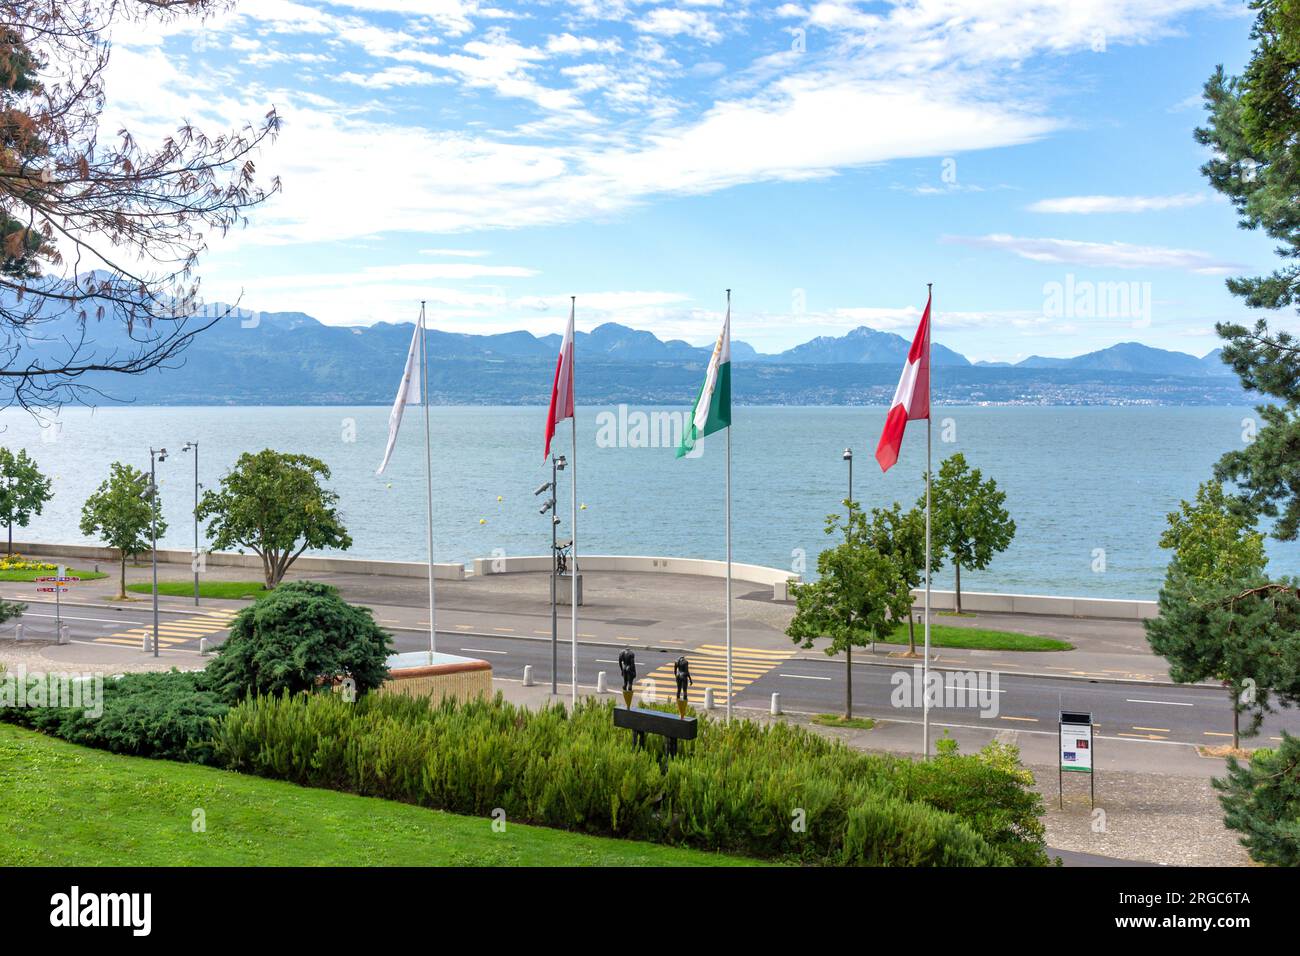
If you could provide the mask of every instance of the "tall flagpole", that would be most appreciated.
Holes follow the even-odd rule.
[[[727,690],[726,721],[730,722],[732,715],[733,678],[732,665],[732,544],[731,521],[731,424],[729,420],[726,432],[726,476],[725,483],[726,505],[726,670]],[[727,288],[727,313],[729,322],[731,290]]]
[[[932,283],[927,283],[927,306],[930,311],[930,325],[926,330],[927,396],[927,452],[925,524],[926,542],[925,560],[926,564],[925,616],[924,625],[923,708],[923,754],[927,759],[929,755],[929,719],[930,698],[928,677],[930,656],[931,579],[932,575],[931,550],[931,432],[932,410],[930,402],[932,391],[931,385],[932,367],[929,352],[934,314],[932,302]]]
[[[420,317],[421,379],[424,409],[427,509],[428,596],[429,604],[429,640],[430,664],[432,664],[432,656],[436,651],[436,632],[432,509],[433,505],[431,466],[431,456],[429,386],[427,366],[425,303],[422,299]]]
[[[570,397],[574,402],[574,414],[571,418],[571,453],[572,459],[571,482],[571,522],[572,536],[570,573],[571,577],[571,706],[576,710],[577,698],[577,635],[578,573],[576,465],[577,433],[576,428],[576,374],[571,363],[570,375],[571,381]],[[576,362],[576,332],[571,347],[571,353]],[[576,296],[571,296],[571,315],[576,306]]]

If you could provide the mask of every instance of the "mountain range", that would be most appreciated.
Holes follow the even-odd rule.
[[[412,323],[380,323],[366,327],[329,326],[302,312],[232,314],[197,336],[172,367],[133,377],[92,372],[83,382],[103,390],[103,400],[163,404],[382,404],[392,401],[413,330]],[[1071,358],[1030,357],[1016,364],[976,362],[936,342],[931,346],[938,401],[1051,404],[1236,404],[1248,399],[1216,351],[1202,357],[1129,342]],[[839,336],[821,336],[776,354],[762,354],[741,340],[731,342],[736,401],[757,404],[887,404],[911,343],[903,336],[862,326]],[[536,336],[524,331],[481,335],[428,330],[430,398],[445,404],[545,404],[561,336]],[[685,404],[690,402],[712,349],[610,322],[576,335],[585,401],[597,403],[627,402]],[[40,340],[21,350],[48,360],[79,333],[65,316],[40,326]],[[86,333],[96,351],[122,350],[126,333],[113,322],[88,322]]]

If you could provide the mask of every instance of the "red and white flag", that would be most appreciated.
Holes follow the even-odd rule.
[[[557,362],[555,377],[547,420],[544,458],[549,457],[549,449],[558,423],[574,417],[574,304],[571,300],[571,311]]]
[[[930,418],[930,323],[931,305],[929,298],[912,343],[875,455],[884,472],[896,463],[907,422],[914,420],[924,420]]]

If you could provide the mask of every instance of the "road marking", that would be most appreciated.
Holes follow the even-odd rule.
[[[1126,699],[1126,702],[1149,704],[1154,704],[1174,706],[1185,706],[1190,707],[1195,704],[1184,702],[1162,701],[1138,699]]]
[[[779,673],[778,677],[823,680],[828,681],[833,678],[827,677],[787,673]]]
[[[514,633],[514,628],[498,627],[494,627],[493,630],[499,632]]]
[[[1216,732],[1203,732],[1206,736],[1226,737],[1231,738],[1232,734],[1228,733]]]
[[[705,688],[713,688],[717,704],[725,704],[727,697],[726,668],[726,646],[709,644],[684,653],[690,665],[694,684],[688,688],[687,700],[693,703],[702,702]],[[769,673],[794,656],[794,651],[785,651],[733,646],[732,657],[732,699],[752,683]],[[670,659],[651,672],[643,681],[653,681],[656,689],[664,688],[664,698],[671,699],[675,696],[674,660]]]
[[[453,626],[461,630],[471,630],[473,625],[462,624],[457,624]],[[420,622],[426,626],[427,626],[427,622]]]
[[[1162,736],[1157,734],[1133,734],[1121,732],[1116,736],[1144,740],[1149,740],[1154,741],[1167,739]]]
[[[1172,731],[1168,728],[1160,728],[1137,726],[1136,725],[1131,728],[1134,730],[1161,733],[1169,733]]]
[[[481,653],[505,655],[509,652],[502,650],[489,650],[466,647],[462,647],[462,651],[477,653]]]
[[[1038,718],[1019,716],[1001,716],[1000,719],[1030,722],[1038,722]]]

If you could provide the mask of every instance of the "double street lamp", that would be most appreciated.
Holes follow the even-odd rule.
[[[549,494],[539,510],[539,514],[545,515],[551,513],[551,531],[552,529],[550,592],[552,627],[552,668],[551,693],[557,695],[558,652],[557,576],[560,548],[557,538],[560,519],[556,513],[558,472],[566,467],[567,462],[564,455],[551,457],[552,469],[552,481],[543,484],[535,491],[535,495]]]
[[[153,622],[153,656],[159,657],[159,605],[157,539],[157,515],[159,507],[159,498],[156,477],[156,465],[166,460],[167,452],[165,448],[155,449],[150,447],[150,481],[147,495],[150,506],[151,543],[152,557],[152,600]]]
[[[200,599],[199,565],[200,561],[199,530],[199,493],[201,486],[198,475],[198,441],[187,441],[182,448],[183,453],[193,451],[194,455],[194,506],[193,517],[194,547],[192,561],[192,567],[194,575],[194,605],[199,607]]]

